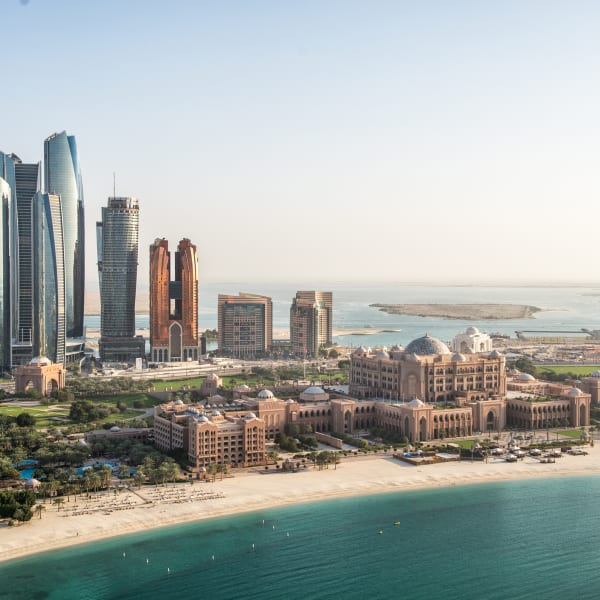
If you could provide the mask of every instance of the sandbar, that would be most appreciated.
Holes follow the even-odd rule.
[[[40,520],[36,514],[30,522],[16,527],[0,526],[0,562],[64,547],[181,523],[295,504],[349,496],[498,481],[563,476],[594,476],[600,474],[600,447],[588,448],[589,456],[563,456],[554,463],[543,464],[529,456],[517,463],[508,463],[501,459],[490,459],[489,463],[466,461],[417,466],[407,464],[392,457],[392,453],[343,458],[335,470],[333,466],[320,471],[311,465],[295,473],[251,470],[240,470],[220,481],[173,484],[158,488],[146,486],[121,492],[117,497],[113,492],[102,493],[98,499],[85,505],[81,500],[75,505],[72,498],[59,509],[48,502]],[[116,504],[123,507],[118,509],[100,508]],[[89,514],[73,514],[88,510]]]
[[[483,303],[463,304],[385,304],[377,303],[368,305],[390,314],[425,317],[434,317],[450,319],[473,320],[501,320],[528,319],[533,317],[535,313],[544,310],[531,305],[509,304],[487,304]]]

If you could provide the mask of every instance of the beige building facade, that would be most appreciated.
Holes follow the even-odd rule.
[[[290,338],[292,351],[296,356],[305,357],[317,357],[321,346],[327,346],[332,344],[333,301],[332,292],[306,291],[298,291],[292,302],[290,313]]]

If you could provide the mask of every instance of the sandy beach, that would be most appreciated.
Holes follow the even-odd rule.
[[[115,495],[113,491],[100,494],[92,501],[65,501],[60,510],[48,501],[41,519],[35,514],[31,522],[16,527],[0,526],[0,562],[54,549],[175,524],[286,505],[348,496],[497,481],[564,476],[590,476],[600,474],[600,448],[587,448],[589,456],[563,456],[554,463],[544,464],[529,456],[517,463],[508,463],[501,459],[490,459],[489,463],[467,460],[423,466],[412,466],[385,455],[345,458],[336,469],[332,467],[321,471],[310,466],[296,473],[241,471],[214,483],[200,482],[153,487],[134,488]]]

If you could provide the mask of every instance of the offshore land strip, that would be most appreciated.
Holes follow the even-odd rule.
[[[600,474],[600,446],[588,447],[588,456],[564,456],[554,463],[543,463],[529,456],[516,463],[508,463],[502,457],[488,462],[467,460],[430,465],[413,466],[398,460],[387,454],[343,458],[336,468],[321,470],[310,468],[293,473],[264,471],[259,468],[236,470],[235,474],[213,482],[184,483],[159,486],[132,487],[120,492],[117,499],[112,492],[96,494],[94,501],[72,500],[61,508],[48,503],[42,519],[34,518],[24,525],[3,528],[0,538],[0,562],[48,551],[177,524],[237,514],[267,510],[271,508],[343,497],[511,480],[521,480],[562,476],[596,476]],[[390,523],[382,523],[382,529]]]
[[[439,303],[423,304],[389,304],[375,303],[368,305],[390,314],[425,317],[434,317],[450,319],[471,320],[507,320],[532,318],[538,312],[544,310],[536,306],[515,304],[469,303],[463,304],[443,304]]]

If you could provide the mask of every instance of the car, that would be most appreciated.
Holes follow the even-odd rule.
[[[574,455],[588,455],[588,452],[582,449],[578,448],[574,449],[572,449],[568,451],[569,454]]]
[[[542,451],[540,449],[536,448],[533,448],[529,450],[529,455],[532,456],[540,456],[542,455]]]

